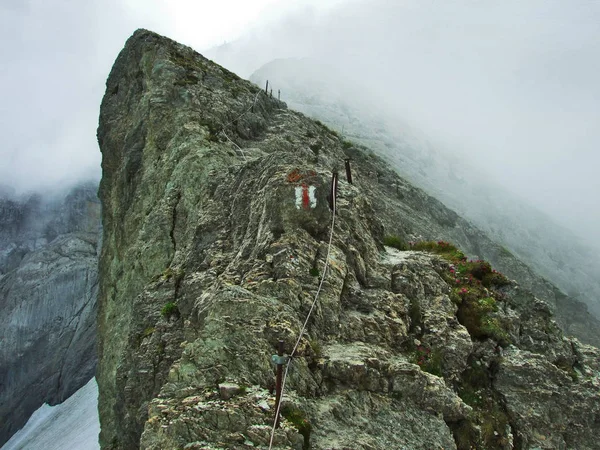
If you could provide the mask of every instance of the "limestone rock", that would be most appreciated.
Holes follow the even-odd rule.
[[[600,424],[600,384],[599,373],[585,375],[577,373],[577,365],[566,370],[551,363],[540,355],[510,347],[503,355],[495,382],[495,386],[505,400],[508,413],[514,426],[517,445],[522,448],[534,448],[551,449],[566,448],[589,449],[598,448],[598,442],[594,439],[592,429],[597,431]],[[596,364],[600,353],[595,348]]]
[[[98,137],[103,157],[101,191],[104,237],[100,262],[98,386],[102,449],[225,448],[268,448],[274,416],[275,368],[271,361],[281,339],[288,354],[299,343],[288,370],[282,405],[282,425],[273,435],[274,448],[348,449],[510,448],[539,441],[529,427],[545,434],[555,423],[549,415],[518,415],[523,392],[551,369],[555,372],[551,387],[564,400],[575,387],[594,415],[595,393],[585,385],[597,383],[593,350],[563,336],[546,301],[513,284],[493,291],[499,300],[491,318],[503,327],[503,339],[469,333],[448,280],[449,262],[427,252],[399,251],[382,246],[385,233],[439,219],[459,223],[456,215],[391,172],[385,162],[361,149],[348,149],[337,135],[186,47],[145,30],[138,30],[128,41],[112,69],[101,109]],[[333,171],[351,154],[354,184],[340,176],[335,217],[328,203]],[[583,448],[595,446],[595,427],[567,408],[565,415],[581,426],[576,443]],[[409,190],[402,202],[390,187],[393,180]],[[547,413],[549,405],[545,386],[535,402]],[[572,373],[590,374],[589,379],[569,377]],[[515,387],[521,374],[525,383],[520,391]]]
[[[0,200],[0,322],[0,445],[22,426],[36,409],[45,403],[55,404],[63,401],[85,384],[94,375],[96,363],[96,324],[97,268],[100,208],[93,184],[76,187],[59,200],[48,201],[41,196],[34,196],[24,201],[6,199]]]
[[[220,397],[224,400],[228,400],[240,393],[241,389],[239,385],[235,383],[220,383],[218,386]]]
[[[519,282],[522,286],[555,305],[557,320],[568,333],[595,345],[600,345],[598,333],[590,333],[590,327],[599,328],[600,308],[600,259],[594,247],[556,223],[553,219],[530,205],[498,184],[494,184],[485,172],[478,170],[452,152],[446,152],[436,143],[414,130],[410,123],[396,117],[392,120],[380,111],[380,106],[372,96],[354,96],[346,93],[363,90],[360,86],[352,85],[345,75],[310,58],[279,58],[266,64],[250,76],[249,80],[262,87],[268,78],[290,107],[341,131],[347,140],[364,145],[387,161],[399,174],[458,213],[461,217],[415,193],[405,182],[397,179],[386,170],[375,172],[379,182],[388,184],[395,197],[403,197],[405,207],[412,202],[422,212],[429,208],[433,216],[412,228],[411,224],[418,216],[407,214],[399,224],[395,217],[385,224],[396,233],[421,235],[424,239],[447,240],[459,245],[469,257],[490,261],[494,267]],[[568,297],[552,287],[546,279],[565,292],[573,293],[577,298]],[[390,198],[386,198],[386,209],[390,208]],[[226,47],[232,52],[237,46]],[[594,318],[590,317],[586,304]]]

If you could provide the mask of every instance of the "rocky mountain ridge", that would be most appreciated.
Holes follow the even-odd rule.
[[[96,361],[96,327],[97,265],[100,231],[100,206],[94,182],[75,187],[64,194],[50,198],[37,194],[19,198],[8,195],[0,200],[0,341],[0,445],[25,424],[32,412],[45,403],[53,405],[62,402],[94,376]]]
[[[387,160],[403,177],[441,201],[464,218],[470,221],[514,255],[561,289],[585,303],[596,318],[600,318],[600,260],[598,251],[572,232],[559,225],[550,217],[491,180],[489,175],[472,166],[469,161],[453,153],[442,151],[422,133],[394,115],[386,117],[385,108],[355,86],[339,81],[345,79],[335,68],[323,67],[321,62],[309,58],[297,59],[277,59],[258,69],[250,76],[250,80],[262,87],[268,78],[274,89],[279,90],[290,107],[321,121],[341,133],[345,139],[362,144]],[[491,260],[503,270],[502,261]],[[482,254],[477,256],[491,259],[492,255]]]
[[[564,336],[552,315],[552,304],[559,310],[570,301],[548,283],[535,294],[495,273],[482,261],[469,261],[457,249],[438,239],[448,238],[469,253],[500,252],[482,232],[400,177],[383,160],[306,117],[186,47],[148,31],[139,29],[127,42],[111,71],[101,109],[98,137],[103,159],[100,192],[104,236],[100,261],[98,386],[102,449],[137,448],[268,448],[274,409],[274,369],[270,361],[281,338],[288,353],[295,342],[324,275],[323,287],[291,368],[283,404],[282,426],[275,431],[273,448],[324,449],[362,448],[461,449],[598,448],[595,434],[600,421],[599,350]],[[332,221],[330,185],[334,169],[341,170],[331,248],[327,244]],[[594,340],[593,318],[572,311],[586,330]],[[394,249],[382,244],[418,240],[418,247]],[[342,166],[350,157],[354,183],[344,180]],[[510,263],[515,271],[528,269],[511,256]]]

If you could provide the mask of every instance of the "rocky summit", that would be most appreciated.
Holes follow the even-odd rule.
[[[286,355],[300,342],[288,366],[280,423],[273,436],[273,449],[595,449],[600,425],[600,350],[564,335],[552,312],[560,309],[558,292],[550,285],[534,293],[492,269],[488,262],[466,258],[493,242],[439,202],[400,178],[387,164],[363,147],[347,142],[321,124],[289,109],[266,90],[247,82],[182,45],[145,30],[138,30],[127,42],[109,75],[98,128],[103,174],[99,192],[104,233],[99,268],[99,406],[102,449],[269,449],[275,410],[276,369],[272,362],[281,340]],[[600,332],[584,310],[572,313],[571,323],[590,343]],[[350,164],[352,184],[345,174],[346,159]],[[333,171],[338,171],[337,190],[332,188]]]

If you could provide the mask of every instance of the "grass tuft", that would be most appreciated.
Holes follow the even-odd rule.
[[[409,250],[409,245],[400,237],[396,235],[387,235],[389,236],[385,236],[383,242],[385,246],[387,246],[395,248],[402,251]]]
[[[163,317],[170,318],[170,317],[175,315],[179,315],[179,312],[177,304],[173,302],[169,302],[165,304],[161,310],[161,314]]]

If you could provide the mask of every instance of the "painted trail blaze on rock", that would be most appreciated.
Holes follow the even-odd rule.
[[[317,202],[315,194],[316,188],[315,186],[310,186],[305,184],[300,185],[295,188],[296,204],[297,209],[305,208],[304,209],[314,208],[317,206]]]

